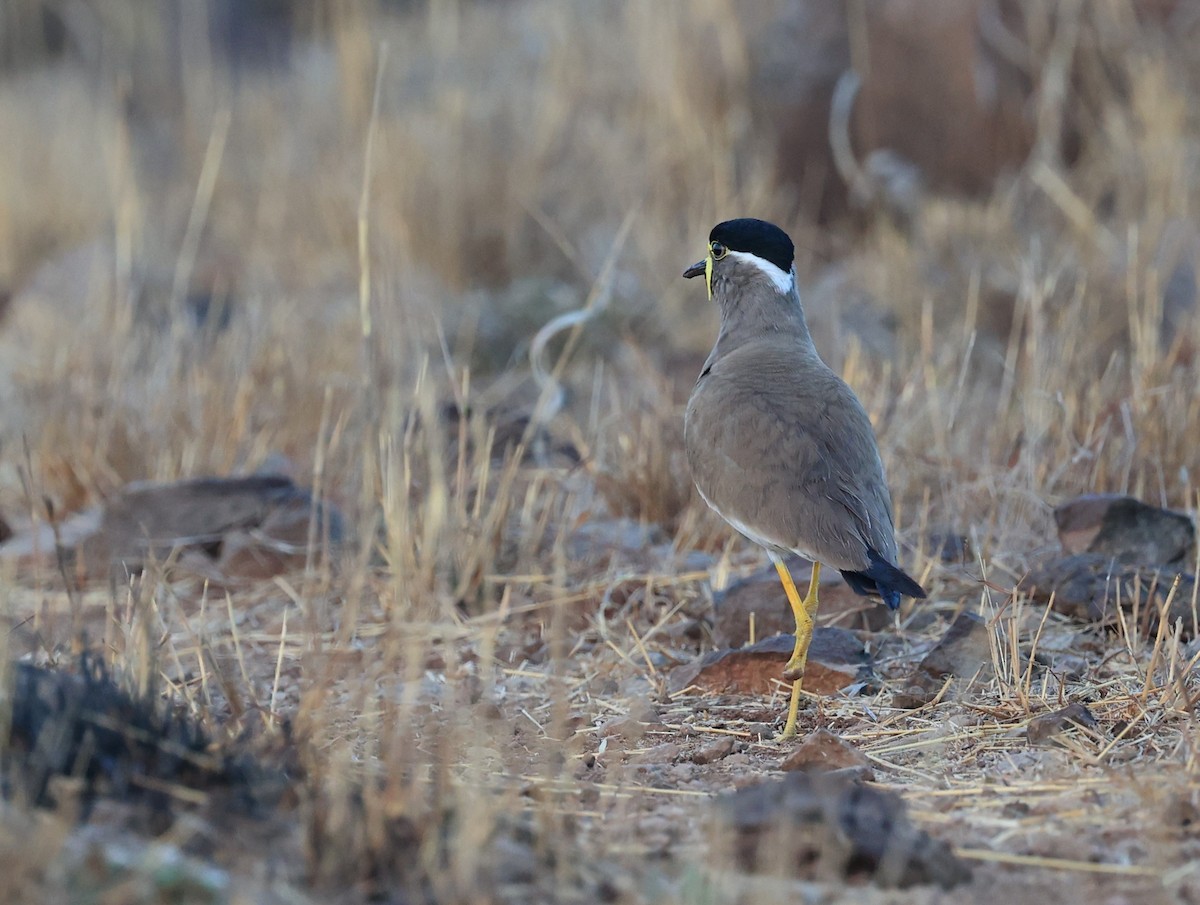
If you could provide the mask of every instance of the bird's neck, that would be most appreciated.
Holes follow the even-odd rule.
[[[713,355],[731,351],[747,342],[767,336],[792,339],[799,345],[816,353],[797,291],[794,285],[789,293],[759,293],[749,305],[743,293],[723,293],[716,296],[721,314],[721,325]]]

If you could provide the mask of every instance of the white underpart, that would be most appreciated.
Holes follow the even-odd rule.
[[[779,541],[771,540],[756,533],[738,519],[730,516],[723,512],[701,491],[697,488],[704,502],[733,528],[749,540],[765,548],[772,563],[783,561],[777,551],[781,549],[788,550],[816,563],[820,559],[812,553]]]
[[[789,294],[794,285],[795,279],[794,269],[787,273],[771,262],[752,253],[730,250],[728,256],[746,264],[754,266],[767,276],[781,294]]]

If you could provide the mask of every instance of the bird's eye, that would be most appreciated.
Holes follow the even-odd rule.
[[[720,260],[728,254],[728,249],[720,243],[715,241],[710,244],[710,253],[714,260]]]

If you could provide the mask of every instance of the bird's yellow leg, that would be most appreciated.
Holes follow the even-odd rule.
[[[815,619],[818,609],[818,592],[820,565],[814,561],[807,595],[802,600],[786,565],[778,560],[775,564],[796,621],[795,644],[792,656],[784,667],[784,677],[793,679],[793,683],[787,719],[781,738],[787,739],[795,736],[801,687],[809,647],[811,643]]]

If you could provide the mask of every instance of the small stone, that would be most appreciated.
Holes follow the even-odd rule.
[[[1054,737],[1072,728],[1081,727],[1099,731],[1099,724],[1095,717],[1084,704],[1076,702],[1054,712],[1039,715],[1030,720],[1026,732],[1028,743],[1032,746],[1051,746],[1055,744]]]
[[[528,841],[515,832],[498,832],[491,841],[491,852],[496,868],[495,879],[499,882],[514,884],[530,883],[536,876],[540,866],[535,851]]]
[[[614,717],[603,723],[599,729],[600,736],[606,738],[622,739],[628,742],[635,742],[642,738],[649,730],[662,723],[661,718],[652,707],[640,708],[628,715]]]
[[[747,753],[741,752],[727,756],[724,761],[725,766],[734,768],[743,767],[748,768],[754,766],[754,759]]]
[[[871,761],[852,745],[826,729],[818,729],[807,735],[797,748],[783,760],[779,768],[785,772],[798,771],[809,773],[822,773],[849,768],[871,768]]]
[[[603,738],[619,739],[632,742],[640,739],[648,729],[648,725],[626,717],[615,717],[601,724],[599,728],[599,735]]]
[[[973,613],[964,611],[951,624],[945,634],[923,659],[919,669],[923,672],[936,678],[943,678],[948,675],[963,678],[969,678],[981,674],[992,675],[991,647],[985,620]]]
[[[1164,824],[1172,829],[1194,837],[1200,828],[1200,807],[1187,795],[1178,795],[1169,800],[1164,810]]]
[[[976,614],[964,610],[955,619],[935,646],[929,651],[908,680],[904,689],[893,696],[893,705],[904,709],[915,709],[935,699],[950,677],[957,682],[989,681],[994,675],[991,653],[991,646],[986,622]]]
[[[632,764],[646,765],[657,764],[672,764],[682,756],[682,747],[675,743],[664,743],[653,747],[631,751],[629,755],[628,762]]]
[[[940,688],[934,687],[925,677],[911,682],[900,691],[894,693],[892,699],[892,706],[900,709],[909,710],[919,709],[935,700]]]
[[[733,736],[725,736],[693,752],[689,759],[692,763],[704,765],[713,763],[729,756],[734,751],[735,743]]]

